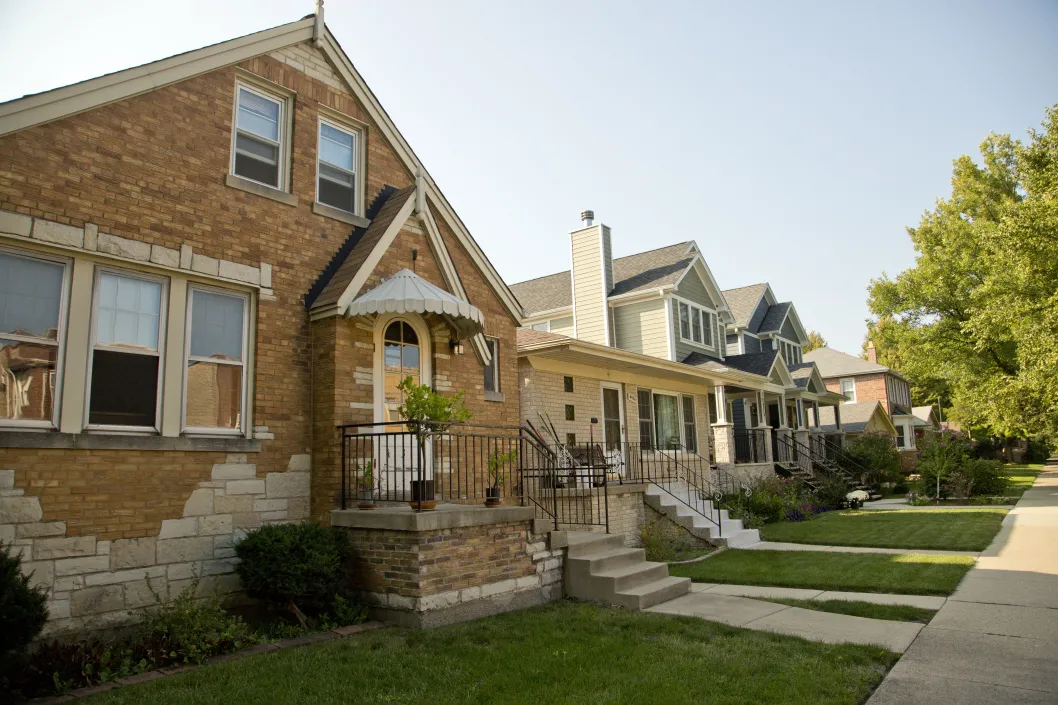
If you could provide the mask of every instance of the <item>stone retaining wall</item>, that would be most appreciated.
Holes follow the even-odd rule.
[[[66,521],[42,521],[43,513],[39,497],[25,495],[23,489],[14,489],[14,470],[0,470],[0,540],[23,556],[23,571],[32,574],[31,583],[48,589],[49,620],[42,635],[117,627],[140,620],[144,609],[157,605],[157,597],[174,596],[199,577],[199,594],[229,594],[239,590],[234,545],[248,530],[264,524],[307,519],[309,512],[309,455],[292,456],[287,472],[269,473],[258,479],[256,465],[247,462],[245,454],[229,454],[223,463],[213,464],[210,480],[201,482],[185,502],[181,518],[163,520],[157,536],[99,541],[96,535],[68,536]]]

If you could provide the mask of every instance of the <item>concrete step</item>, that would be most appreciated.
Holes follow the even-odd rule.
[[[604,551],[571,558],[570,560],[586,562],[588,571],[595,574],[629,565],[639,564],[645,561],[645,550],[641,548],[623,548],[609,549]]]
[[[691,578],[675,577],[670,576],[626,590],[622,590],[615,595],[616,603],[628,609],[641,610],[666,602],[689,593],[691,585]]]
[[[623,535],[588,532],[571,531],[567,533],[568,546],[567,557],[572,558],[613,549],[623,548],[625,545]]]
[[[639,585],[657,581],[668,576],[668,564],[643,561],[637,564],[623,566],[599,572],[592,572],[593,581],[602,585],[604,584],[614,592],[631,589]]]

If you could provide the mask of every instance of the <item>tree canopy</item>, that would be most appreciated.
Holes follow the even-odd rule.
[[[819,331],[812,330],[808,334],[808,343],[802,346],[805,353],[824,347],[828,344]]]
[[[1058,439],[1058,105],[1047,110],[1041,130],[1030,130],[1025,143],[1005,135],[990,134],[981,145],[981,164],[964,155],[954,161],[951,195],[924,214],[917,228],[907,228],[917,253],[915,265],[891,279],[884,274],[870,283],[868,304],[873,315],[867,326],[881,361],[900,370],[912,380],[916,403],[935,401],[938,394],[944,398],[945,415],[973,426],[986,426],[998,435]]]

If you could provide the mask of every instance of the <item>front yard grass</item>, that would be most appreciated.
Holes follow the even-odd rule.
[[[882,620],[927,623],[937,611],[905,605],[884,605],[860,601],[832,600],[808,600],[781,598],[760,598],[766,601],[812,610]]]
[[[703,562],[670,567],[670,574],[689,577],[696,582],[788,587],[827,590],[881,593],[936,595],[946,596],[951,594],[962,577],[974,564],[973,557],[912,554],[837,553],[809,551],[782,551],[730,549]]]
[[[1007,464],[1003,466],[1010,480],[1006,494],[1011,497],[1020,498],[1027,489],[1032,486],[1040,472],[1044,469],[1042,464]]]
[[[936,510],[854,510],[825,513],[805,522],[780,522],[764,526],[760,531],[762,540],[820,545],[973,551],[983,551],[998,532],[1002,521],[1008,510],[993,508],[949,510],[940,508]]]
[[[174,704],[399,702],[404,703],[621,703],[662,701],[676,703],[863,703],[898,657],[879,647],[814,643],[797,638],[739,629],[697,619],[621,611],[585,604],[566,602],[433,630],[379,630],[337,642],[254,656],[95,696],[93,705],[152,702]]]

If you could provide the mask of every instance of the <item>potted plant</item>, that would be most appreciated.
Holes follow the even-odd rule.
[[[358,508],[362,510],[370,510],[376,508],[375,499],[375,480],[373,470],[374,464],[373,460],[368,460],[367,462],[359,466],[358,487]]]
[[[495,507],[502,504],[502,487],[505,481],[504,468],[507,464],[516,460],[519,451],[515,448],[502,455],[498,450],[493,452],[488,459],[488,475],[489,485],[486,489],[486,497],[485,506],[490,507]]]
[[[432,510],[437,506],[433,479],[426,479],[422,471],[426,462],[426,442],[432,434],[443,433],[451,424],[465,422],[471,418],[471,413],[465,407],[463,400],[466,391],[461,391],[451,397],[440,395],[428,385],[415,384],[410,376],[403,379],[397,386],[403,395],[403,403],[397,407],[397,411],[407,428],[416,438],[416,454],[421,475],[410,482],[412,500],[409,505],[417,511]]]

